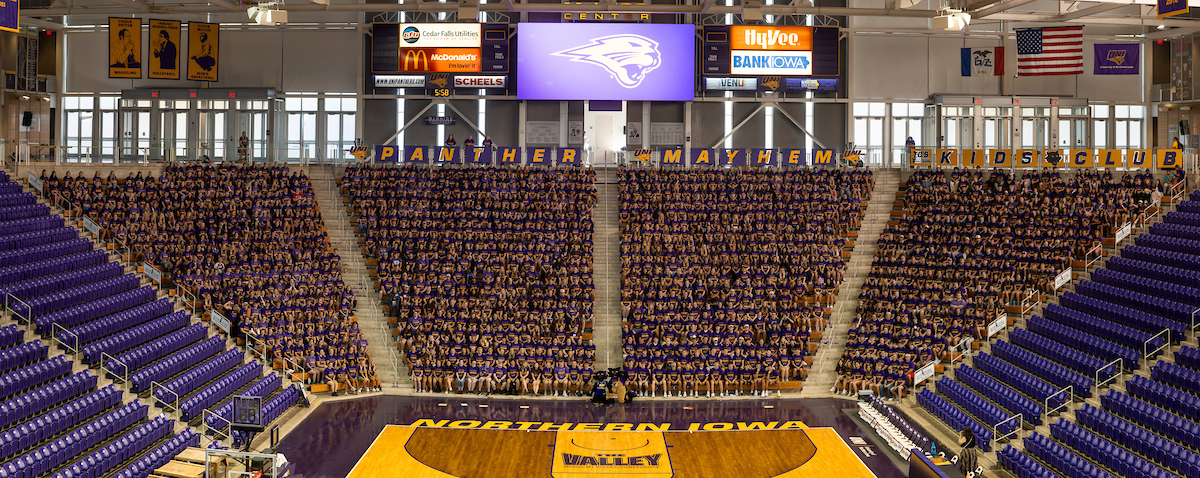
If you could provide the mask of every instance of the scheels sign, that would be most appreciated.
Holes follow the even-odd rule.
[[[468,89],[498,89],[507,87],[507,75],[456,75],[448,85],[443,73],[437,82],[424,75],[374,75],[373,80],[374,88],[444,88],[448,87]]]

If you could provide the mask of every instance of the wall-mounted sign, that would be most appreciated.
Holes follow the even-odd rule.
[[[481,24],[477,23],[407,23],[400,26],[400,47],[408,48],[480,48],[482,39],[482,33]]]
[[[744,78],[712,77],[706,77],[704,80],[705,90],[724,91],[756,91],[758,88],[758,82],[756,77]]]
[[[424,88],[426,83],[426,79],[425,75],[376,75],[374,78],[374,87],[379,88]]]
[[[505,88],[507,85],[507,76],[471,76],[459,75],[454,77],[453,84],[455,88]]]
[[[424,118],[425,125],[455,125],[455,117],[451,116],[428,116]]]

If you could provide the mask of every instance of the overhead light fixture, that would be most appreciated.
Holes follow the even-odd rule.
[[[1166,29],[1166,25],[1161,24],[1157,26],[1157,29],[1161,31]]]
[[[478,21],[479,13],[479,0],[459,0],[458,5],[458,20],[461,22],[474,22]]]
[[[288,12],[284,10],[278,9],[279,2],[270,2],[268,3],[261,3],[256,6],[251,6],[247,11],[248,17],[258,25],[271,26],[281,23],[287,23],[288,19]]]
[[[762,8],[762,4],[761,0],[744,0],[741,2],[742,12],[742,16],[743,22],[760,22],[764,19]]]
[[[896,3],[897,8],[904,9],[915,7],[921,3],[921,0],[897,0]]]
[[[931,19],[931,29],[936,30],[947,30],[951,31],[965,29],[970,23],[971,19],[971,15],[961,10],[951,9],[946,8],[939,10],[939,15]]]

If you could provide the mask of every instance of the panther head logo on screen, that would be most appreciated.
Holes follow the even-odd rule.
[[[604,68],[610,72],[623,88],[637,88],[647,74],[661,65],[661,55],[656,41],[639,35],[622,34],[591,39],[589,44],[554,53],[554,55],[568,57],[573,61],[588,62]]]

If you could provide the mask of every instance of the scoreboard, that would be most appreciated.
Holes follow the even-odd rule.
[[[374,88],[403,88],[428,89],[433,96],[449,96],[454,89],[507,89],[510,84],[508,77],[510,65],[509,25],[504,23],[374,23],[372,27],[371,70]]]

